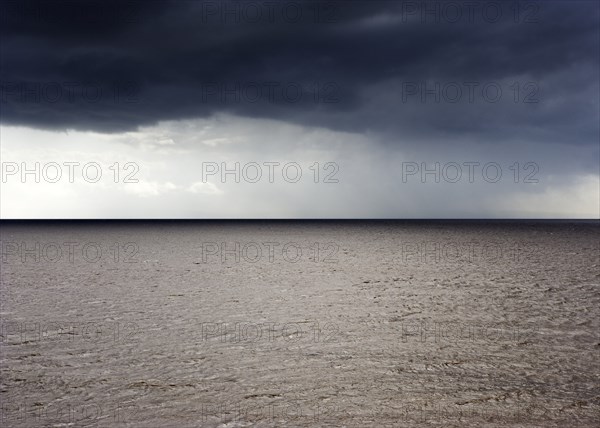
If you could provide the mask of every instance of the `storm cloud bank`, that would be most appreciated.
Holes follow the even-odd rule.
[[[435,203],[448,195],[448,189],[430,195],[408,214],[388,196],[396,190],[403,163],[496,162],[506,170],[517,161],[521,167],[531,161],[539,165],[540,184],[518,194],[505,187],[497,198],[518,204],[540,190],[544,195],[538,206],[549,206],[547,201],[585,181],[574,193],[588,196],[599,175],[600,105],[600,4],[595,1],[232,1],[3,1],[0,34],[0,115],[5,159],[34,159],[23,150],[47,150],[48,133],[36,134],[29,130],[75,133],[80,140],[70,148],[84,150],[82,132],[93,133],[95,154],[102,142],[115,151],[115,143],[139,149],[140,168],[156,154],[169,152],[170,175],[162,176],[157,195],[191,187],[198,177],[183,180],[182,165],[191,158],[213,161],[270,161],[294,153],[294,160],[338,162],[349,188],[323,197],[330,204],[318,212],[294,204],[299,198],[292,198],[278,216],[322,216],[328,206],[342,218],[350,205],[349,215],[394,217],[398,215],[445,217],[445,213],[489,216],[498,208],[495,203],[463,209],[467,202],[461,196],[459,208],[436,212]],[[372,197],[371,209],[356,211],[352,188]],[[547,208],[541,215],[565,215],[558,205]],[[577,215],[590,215],[589,197],[584,207]],[[419,199],[420,189],[402,197]],[[32,141],[31,135],[44,135],[45,141]],[[219,209],[211,206],[210,216],[219,216]],[[207,212],[191,211],[188,216],[203,216]],[[188,154],[178,161],[172,152]],[[256,209],[257,216],[265,216],[264,208]],[[327,159],[313,155],[327,152]],[[236,209],[231,216],[244,217]],[[466,191],[455,185],[456,194]]]
[[[491,139],[535,136],[558,141],[568,138],[572,144],[591,144],[597,138],[599,38],[598,3],[590,1],[506,2],[336,1],[332,2],[166,1],[137,2],[3,1],[2,52],[2,122],[46,128],[118,132],[161,121],[205,117],[218,112],[291,121],[307,125],[362,132],[369,130],[422,137],[437,133],[450,134],[469,132]]]

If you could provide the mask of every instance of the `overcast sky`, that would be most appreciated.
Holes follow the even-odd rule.
[[[284,1],[23,1],[3,1],[0,31],[0,125],[2,177],[0,196],[2,218],[596,218],[600,217],[600,2],[594,1]]]

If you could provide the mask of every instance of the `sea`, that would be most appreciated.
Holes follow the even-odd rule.
[[[600,221],[469,220],[390,221],[256,221],[4,221],[0,223],[0,377],[1,425],[8,427],[338,427],[508,427],[592,427],[600,425]]]

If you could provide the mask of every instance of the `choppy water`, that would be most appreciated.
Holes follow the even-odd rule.
[[[1,224],[1,397],[3,426],[144,426],[148,427],[339,426],[599,426],[600,229],[598,222],[560,223],[494,223],[326,222],[170,223]]]

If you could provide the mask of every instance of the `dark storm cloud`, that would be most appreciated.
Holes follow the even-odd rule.
[[[1,38],[2,122],[54,129],[70,128],[117,132],[165,120],[204,117],[219,111],[359,132],[370,130],[384,133],[391,142],[396,135],[423,141],[436,137],[463,135],[483,141],[526,139],[593,146],[598,140],[599,5],[594,1],[519,2],[517,15],[514,2],[348,1],[327,2],[147,1],[142,2],[4,1]],[[422,89],[433,89],[437,83],[442,91],[439,102],[433,94],[421,98]],[[502,97],[494,100],[496,87],[501,87]],[[455,83],[463,94],[455,101]],[[467,82],[475,92],[470,100]],[[480,91],[488,87],[487,99]],[[502,15],[496,19],[498,7]]]

